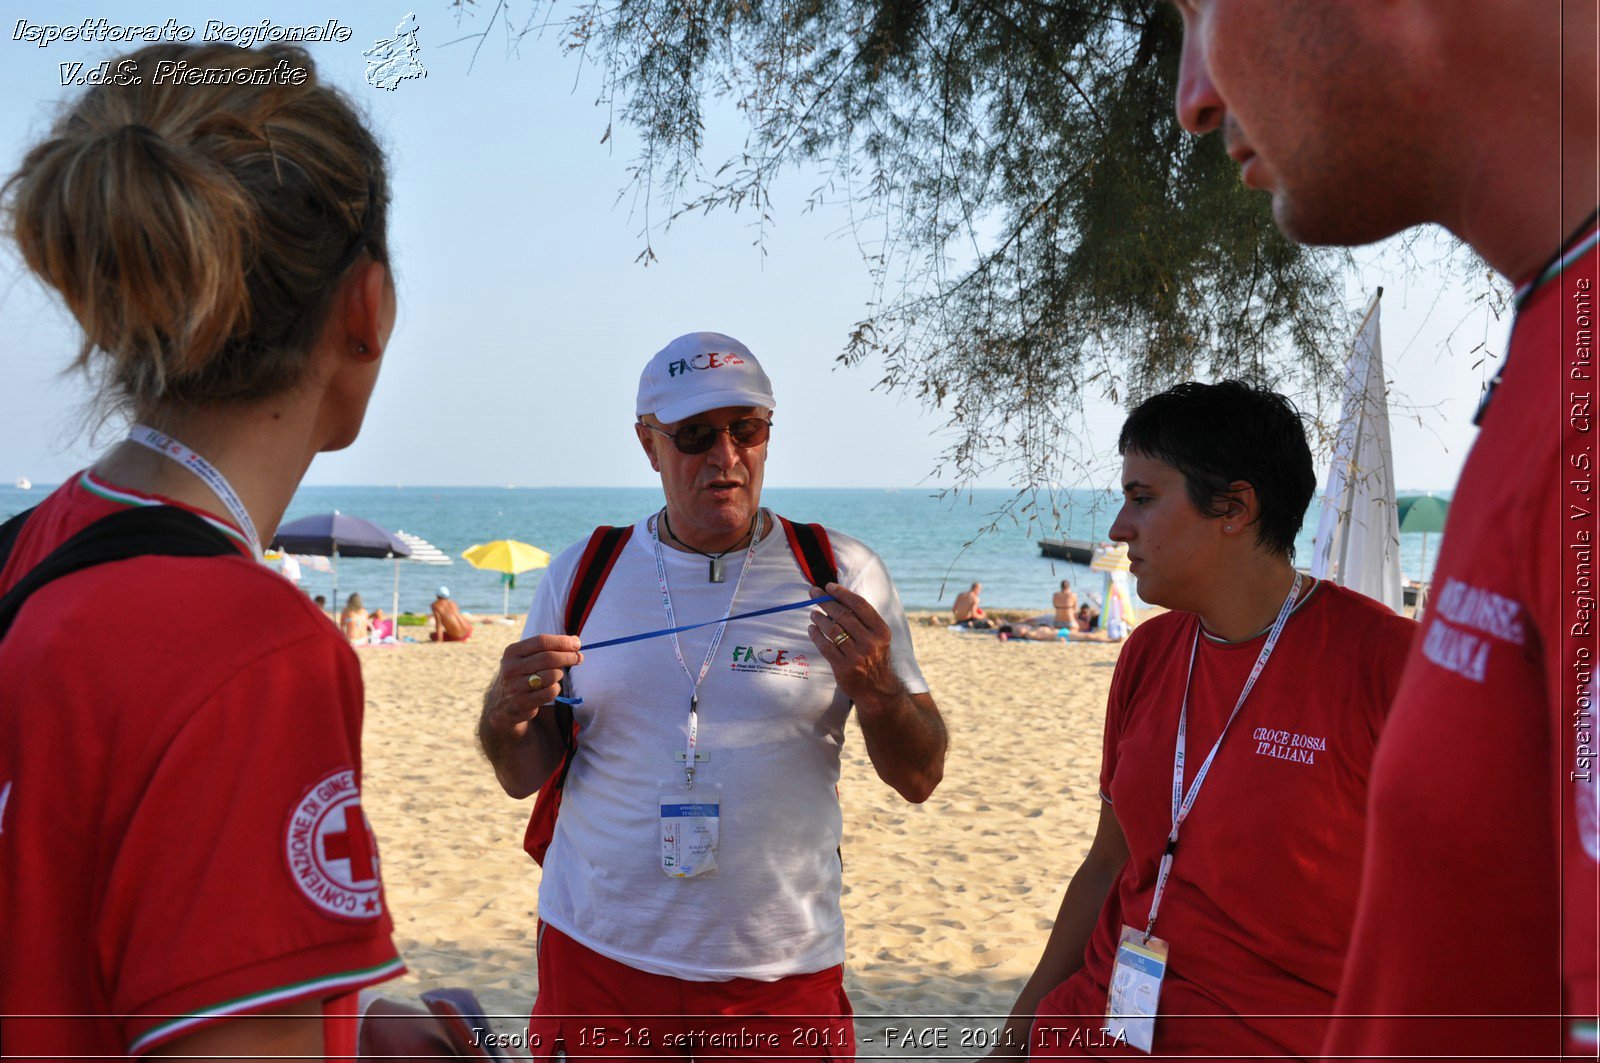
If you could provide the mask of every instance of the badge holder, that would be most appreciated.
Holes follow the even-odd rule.
[[[1146,937],[1143,931],[1124,925],[1116,955],[1107,996],[1106,1025],[1109,1036],[1123,1040],[1126,1044],[1147,1054],[1152,1051],[1156,1016],[1170,950],[1167,942],[1155,936]]]
[[[700,877],[716,871],[716,852],[719,840],[721,802],[720,785],[702,784],[688,788],[680,782],[662,784],[659,802],[660,848],[660,867],[666,875],[676,878]]]

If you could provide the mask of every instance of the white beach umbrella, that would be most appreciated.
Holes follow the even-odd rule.
[[[1396,496],[1379,323],[1380,287],[1374,296],[1350,351],[1342,413],[1313,549],[1311,573],[1373,598],[1399,613],[1403,607]]]
[[[411,555],[402,560],[429,565],[450,565],[454,563],[448,555],[423,538],[403,531],[396,531],[395,536],[411,548]],[[398,597],[399,583],[399,563],[402,559],[396,558],[394,564],[393,614],[397,638],[399,619]]]

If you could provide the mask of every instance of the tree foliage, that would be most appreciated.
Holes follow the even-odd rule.
[[[1173,105],[1182,30],[1173,8],[1156,0],[941,0],[907,3],[836,0],[586,0],[539,9],[520,31],[505,3],[478,11],[516,33],[551,26],[604,72],[601,102],[641,139],[631,181],[647,199],[670,204],[669,217],[710,209],[749,209],[770,220],[770,187],[785,170],[822,174],[814,200],[846,203],[875,284],[858,325],[843,339],[840,361],[881,365],[881,386],[914,396],[942,412],[955,431],[943,470],[960,483],[1004,465],[1023,484],[1049,483],[1082,458],[1076,429],[1086,393],[1125,403],[1183,379],[1237,377],[1317,396],[1339,368],[1349,319],[1342,306],[1344,253],[1302,248],[1279,235],[1266,196],[1245,190],[1218,137],[1188,137],[1177,124]],[[733,101],[748,122],[743,151],[726,160],[702,159],[705,109],[720,99]]]

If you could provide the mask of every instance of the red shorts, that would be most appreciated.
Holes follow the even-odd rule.
[[[530,1022],[528,1047],[535,1060],[551,1060],[559,1041],[570,1060],[740,1059],[744,1060],[835,1061],[856,1059],[852,1009],[842,986],[842,966],[767,982],[748,979],[708,982],[686,980],[643,972],[598,954],[548,925],[541,924],[538,952],[538,992]]]

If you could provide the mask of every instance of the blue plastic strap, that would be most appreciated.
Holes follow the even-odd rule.
[[[664,636],[701,627],[724,623],[721,618],[646,632],[582,645],[581,649],[585,653],[598,649]],[[726,622],[750,618],[803,608],[836,600],[830,594],[819,597],[773,607],[736,614],[726,618]]]

